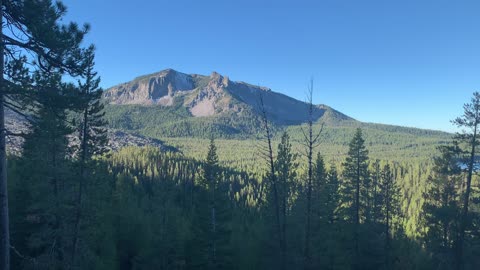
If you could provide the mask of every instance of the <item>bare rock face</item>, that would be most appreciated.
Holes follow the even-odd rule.
[[[269,88],[257,86],[243,82],[231,81],[227,76],[223,76],[216,72],[212,72],[210,76],[181,73],[170,69],[139,77],[130,82],[121,84],[106,90],[103,97],[111,104],[121,105],[128,104],[171,106],[177,101],[182,105],[187,108],[193,117],[205,117],[218,115],[233,114],[240,115],[245,111],[258,112],[258,103],[260,95],[262,95],[266,109],[275,121],[288,124],[304,122],[307,118],[308,110],[308,104],[304,102],[273,91]],[[348,120],[352,119],[324,105],[319,105],[314,108],[313,116],[315,120],[320,119],[327,111],[331,111],[337,117]]]
[[[189,103],[188,106],[192,115],[197,117],[204,116],[211,116],[225,111],[225,108],[222,107],[222,99],[227,96],[225,90],[228,87],[229,81],[228,77],[222,77],[219,73],[213,72],[210,76],[210,80],[206,86],[200,89],[197,95],[192,102]]]
[[[157,104],[165,106],[172,105],[174,96],[179,93],[191,91],[194,87],[192,78],[188,75],[169,69],[153,74],[139,77],[132,81],[115,86],[104,93],[104,97],[112,104],[135,104],[150,105]]]

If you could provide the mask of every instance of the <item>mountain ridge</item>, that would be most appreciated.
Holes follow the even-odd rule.
[[[137,77],[131,81],[119,84],[109,88],[105,91],[103,96],[108,103],[114,105],[157,105],[165,107],[173,106],[175,102],[183,99],[182,105],[187,108],[192,117],[216,116],[230,114],[239,116],[251,113],[259,115],[258,105],[259,95],[263,95],[265,107],[275,122],[282,124],[297,124],[307,121],[308,104],[304,102],[274,91],[267,87],[257,86],[241,81],[231,81],[228,76],[224,76],[216,72],[212,72],[209,76],[197,74],[185,74],[172,69],[166,69],[161,71]],[[355,121],[354,119],[326,105],[320,104],[314,106],[314,119],[319,120],[326,113],[336,117],[338,121],[346,120]]]
[[[121,130],[159,139],[166,138],[207,138],[213,137],[228,139],[250,139],[259,138],[264,134],[258,103],[259,94],[263,95],[266,109],[274,134],[287,129],[294,137],[301,139],[301,126],[308,121],[308,104],[281,93],[276,92],[267,87],[257,86],[241,81],[233,81],[228,77],[213,71],[210,75],[186,74],[170,69],[136,77],[131,81],[119,84],[106,90],[103,96],[107,103],[106,110],[106,117],[111,128]],[[342,145],[349,139],[344,137],[358,127],[362,128],[380,141],[395,141],[398,136],[405,138],[430,137],[442,143],[452,135],[446,132],[385,124],[369,123],[358,121],[326,105],[315,105],[314,117],[315,125],[327,124],[336,133],[328,135],[337,142],[340,137]],[[408,146],[408,139],[401,143]]]

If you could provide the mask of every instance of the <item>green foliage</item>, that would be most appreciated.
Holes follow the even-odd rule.
[[[473,176],[477,141],[475,128],[478,123],[480,94],[475,94],[473,103],[465,107],[465,116],[454,121],[460,126],[473,127],[473,132],[456,136],[461,143],[441,148],[441,157],[432,160],[437,146],[450,142],[450,134],[440,132],[357,122],[333,110],[323,110],[324,115],[312,128],[326,127],[322,135],[322,154],[318,153],[314,165],[313,178],[308,178],[308,160],[300,155],[304,124],[298,122],[286,124],[272,114],[273,145],[278,145],[269,153],[273,166],[267,170],[257,144],[262,132],[261,120],[253,109],[209,117],[192,117],[185,105],[189,101],[180,96],[169,107],[128,105],[103,107],[99,79],[94,71],[94,48],[81,49],[79,45],[87,29],[79,30],[76,25],[61,26],[56,23],[64,12],[64,6],[46,1],[5,1],[6,23],[19,22],[28,41],[20,52],[33,51],[39,59],[38,70],[31,74],[26,65],[28,58],[6,59],[6,80],[1,92],[11,95],[16,90],[30,90],[28,97],[10,96],[5,104],[31,113],[32,127],[25,140],[21,157],[9,157],[9,186],[12,223],[12,248],[15,252],[14,269],[337,269],[439,269],[462,265],[466,269],[478,269],[480,240],[478,178]],[[152,147],[130,147],[105,155],[105,118],[111,127],[161,139],[178,148],[181,152],[164,152]],[[78,87],[61,81],[67,71],[73,75],[83,75]],[[7,54],[14,51],[15,44],[5,37]],[[313,180],[311,201],[306,203],[309,180]],[[196,85],[204,86],[208,80],[196,76]],[[305,228],[306,220],[311,221],[312,230]],[[465,173],[466,156],[471,158]],[[45,45],[28,48],[29,43]]]
[[[216,153],[216,147],[212,138],[209,149],[200,179],[199,184],[196,190],[197,195],[195,198],[194,232],[194,240],[193,244],[195,248],[191,247],[190,254],[192,263],[192,267],[202,269],[228,269],[232,267],[231,256],[231,232],[232,206],[231,201],[228,196],[229,192],[229,185],[225,181],[221,181],[221,171],[218,165],[218,157]]]
[[[202,138],[207,139],[213,136],[217,138],[238,138],[243,139],[255,137],[260,133],[260,123],[258,117],[248,111],[239,116],[232,113],[220,116],[208,117],[192,117],[187,108],[183,105],[184,101],[182,96],[174,98],[174,105],[165,107],[159,106],[119,105],[110,105],[106,106],[106,118],[110,124],[111,128],[133,132],[154,138],[171,137],[175,137]]]
[[[461,198],[459,192],[461,188],[461,179],[462,181],[461,171],[457,159],[459,152],[458,146],[454,146],[441,148],[441,157],[435,159],[435,164],[432,175],[428,177],[428,188],[424,194],[425,203],[423,207],[425,214],[423,220],[427,229],[424,239],[432,252],[435,265],[442,265],[448,268],[454,266],[454,249],[457,238],[458,230],[458,219],[460,215],[461,203]]]
[[[175,98],[173,106],[110,105],[106,106],[106,118],[111,128],[120,129],[163,140],[190,140],[207,140],[212,136],[221,139],[235,140],[230,143],[241,143],[250,144],[261,137],[263,133],[259,118],[254,112],[246,110],[240,115],[229,114],[205,117],[192,117],[187,108],[183,105],[184,101],[182,96]],[[351,138],[359,127],[364,131],[366,142],[375,158],[402,161],[425,160],[433,157],[437,146],[450,140],[451,134],[442,132],[378,124],[364,123],[353,121],[323,121],[314,124],[313,129],[318,130],[321,124],[325,124],[321,142],[327,149],[322,152],[326,155],[340,155],[338,161],[343,158]],[[287,131],[291,137],[293,143],[303,140],[302,125],[283,125],[273,122],[271,127],[279,140],[283,131]],[[220,150],[229,151],[234,148],[224,145]],[[195,151],[189,151],[189,155],[193,155]],[[189,142],[182,142],[183,145]]]
[[[65,267],[66,263],[63,259],[66,255],[66,249],[68,233],[65,229],[66,220],[63,218],[70,210],[67,203],[71,191],[66,181],[72,181],[69,177],[70,166],[66,159],[68,142],[67,136],[72,130],[66,124],[66,101],[70,88],[62,85],[60,75],[56,74],[42,77],[40,73],[36,74],[37,92],[42,99],[36,114],[36,118],[30,134],[26,137],[23,154],[17,166],[19,179],[24,187],[29,187],[23,191],[25,202],[19,202],[19,210],[24,213],[23,222],[28,223],[20,226],[35,227],[39,229],[26,231],[17,234],[18,239],[12,238],[14,244],[19,238],[25,240],[18,245],[33,253],[41,267],[53,266],[55,270]],[[14,261],[13,265],[21,263]],[[23,220],[15,220],[21,223]]]
[[[368,199],[368,190],[370,181],[368,167],[368,151],[365,147],[365,142],[363,138],[362,132],[359,128],[349,146],[348,156],[343,164],[344,169],[343,172],[343,180],[341,188],[342,200],[341,198],[342,207],[345,212],[345,217],[353,223],[357,224],[364,221],[367,214],[366,203]]]

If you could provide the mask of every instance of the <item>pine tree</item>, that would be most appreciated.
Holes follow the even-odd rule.
[[[340,183],[337,170],[334,163],[332,163],[326,175],[326,188],[325,192],[326,198],[325,211],[328,223],[333,224],[337,221],[338,217],[338,210],[340,203],[340,196],[339,191],[340,187]]]
[[[0,46],[1,55],[0,62],[0,72],[3,76],[0,80],[0,269],[10,270],[10,252],[7,187],[6,161],[5,128],[5,115],[4,110],[5,106],[11,110],[20,111],[32,102],[20,104],[20,101],[29,100],[30,93],[24,91],[31,88],[32,82],[24,79],[19,73],[23,74],[26,69],[34,69],[46,71],[52,66],[58,68],[61,73],[67,72],[75,77],[83,72],[82,61],[83,52],[80,46],[84,35],[88,30],[88,25],[81,29],[74,23],[64,25],[58,24],[65,13],[66,9],[59,0],[54,4],[48,0],[35,1],[13,0],[1,0],[0,5],[0,18],[3,22],[0,35],[2,39]],[[27,63],[27,59],[37,59],[33,64]]]
[[[433,255],[433,260],[436,268],[443,267],[446,269],[455,267],[455,254],[454,250],[458,239],[458,235],[459,225],[457,220],[460,216],[461,210],[461,194],[460,194],[462,178],[461,169],[458,162],[461,150],[456,142],[450,146],[444,146],[439,148],[441,156],[434,159],[434,165],[433,174],[427,178],[428,187],[423,196],[425,202],[423,205],[423,222],[426,228],[428,228],[424,239],[428,248]]]
[[[373,223],[375,223],[379,221],[380,210],[381,206],[381,196],[379,187],[381,180],[381,175],[380,160],[377,159],[373,164],[373,171],[371,175],[372,181],[372,194],[371,198],[372,200],[371,207],[372,219]]]
[[[315,161],[313,177],[312,201],[314,202],[312,212],[316,213],[314,214],[315,223],[327,223],[330,219],[330,212],[327,206],[330,203],[329,198],[330,194],[329,193],[331,187],[328,186],[327,171],[325,167],[325,163],[322,154],[318,153]]]
[[[31,133],[26,136],[18,174],[24,178],[23,182],[28,191],[31,201],[27,202],[25,211],[27,214],[26,221],[32,224],[33,230],[26,236],[21,237],[17,240],[26,239],[28,243],[20,243],[20,245],[28,247],[27,253],[29,257],[35,258],[37,264],[42,268],[63,269],[68,265],[66,259],[66,252],[69,248],[67,241],[69,234],[67,217],[70,210],[67,205],[71,205],[70,194],[71,167],[67,159],[71,154],[68,149],[68,135],[74,131],[68,123],[67,108],[71,106],[75,89],[73,85],[61,83],[61,74],[53,72],[46,73],[37,72],[34,77],[36,84],[35,88],[38,102],[33,118]]]
[[[289,215],[289,211],[296,175],[296,156],[292,152],[292,147],[289,136],[285,131],[281,137],[281,141],[278,147],[277,157],[275,162],[275,166],[277,174],[278,188],[278,195],[280,203],[280,208],[281,236],[285,241],[282,247],[282,254],[287,254],[288,247],[287,246],[287,220]]]
[[[368,151],[365,147],[365,141],[364,141],[361,129],[358,128],[349,146],[348,156],[343,164],[344,171],[343,172],[344,183],[342,185],[342,200],[341,200],[344,211],[345,218],[352,223],[353,227],[354,262],[354,266],[357,270],[361,265],[360,245],[360,225],[365,218],[365,203],[368,198],[365,198],[366,191],[365,184],[368,180],[369,176],[368,167]]]
[[[198,249],[193,267],[201,269],[228,269],[231,265],[230,236],[231,208],[228,196],[228,186],[226,182],[221,181],[221,172],[218,163],[218,159],[215,143],[213,139],[211,139],[200,183],[201,190],[198,190],[199,196],[197,202],[199,209],[197,210],[198,222],[193,226],[197,226],[198,233],[197,237]]]
[[[75,204],[75,218],[73,232],[71,263],[74,267],[76,264],[77,245],[79,234],[79,226],[81,221],[83,204],[84,191],[88,173],[87,169],[95,155],[100,155],[106,152],[107,139],[106,122],[104,119],[104,107],[101,99],[102,91],[99,87],[100,79],[94,69],[94,48],[92,45],[87,52],[85,61],[86,65],[85,79],[84,83],[80,82],[80,97],[77,105],[81,115],[80,126],[78,130],[80,146],[78,154],[79,181]]]
[[[478,163],[476,159],[477,151],[477,147],[479,143],[478,136],[480,121],[480,92],[474,92],[471,102],[464,105],[464,112],[462,116],[455,119],[453,122],[456,126],[463,129],[463,132],[456,135],[456,140],[463,142],[467,145],[468,156],[465,159],[467,174],[464,193],[462,195],[463,202],[461,215],[458,242],[456,248],[456,270],[463,270],[465,265],[464,258],[464,252],[465,238],[467,237],[472,224],[470,205],[472,197],[472,182],[473,174],[477,171]]]
[[[312,200],[313,203],[312,208],[313,215],[312,226],[313,230],[312,237],[312,258],[311,267],[315,269],[335,269],[344,262],[339,259],[343,252],[343,247],[339,236],[343,228],[339,221],[339,217],[340,195],[339,191],[340,187],[340,182],[335,164],[330,164],[330,167],[327,171],[322,155],[318,153],[315,161],[314,172],[314,185]]]
[[[400,216],[400,190],[398,186],[391,167],[387,163],[384,167],[381,174],[381,179],[379,187],[381,194],[381,206],[382,204],[381,212],[382,220],[381,222],[384,228],[385,246],[385,265],[386,269],[391,269],[392,267],[391,253],[392,247],[393,230],[395,229],[395,225],[398,221]]]
[[[326,175],[326,189],[322,195],[327,197],[324,206],[324,211],[327,224],[327,230],[324,232],[326,236],[327,250],[327,260],[325,264],[327,269],[335,269],[335,265],[337,264],[337,257],[339,257],[343,251],[340,247],[339,230],[338,210],[340,205],[340,183],[337,171],[335,164],[332,163]]]

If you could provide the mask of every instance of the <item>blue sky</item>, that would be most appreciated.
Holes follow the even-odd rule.
[[[216,71],[231,78],[265,86],[299,99],[304,99],[309,80],[313,76],[315,83],[315,102],[326,104],[361,121],[373,122],[454,131],[449,121],[462,113],[462,104],[468,102],[474,90],[480,91],[480,1],[414,0],[378,0],[284,1],[280,0],[210,1],[192,0],[188,1],[140,0],[63,0],[68,9],[65,21],[88,22],[93,26],[86,42],[97,45],[97,69],[102,78],[102,86],[107,87],[130,80],[137,76],[169,68],[188,73],[209,74]]]

